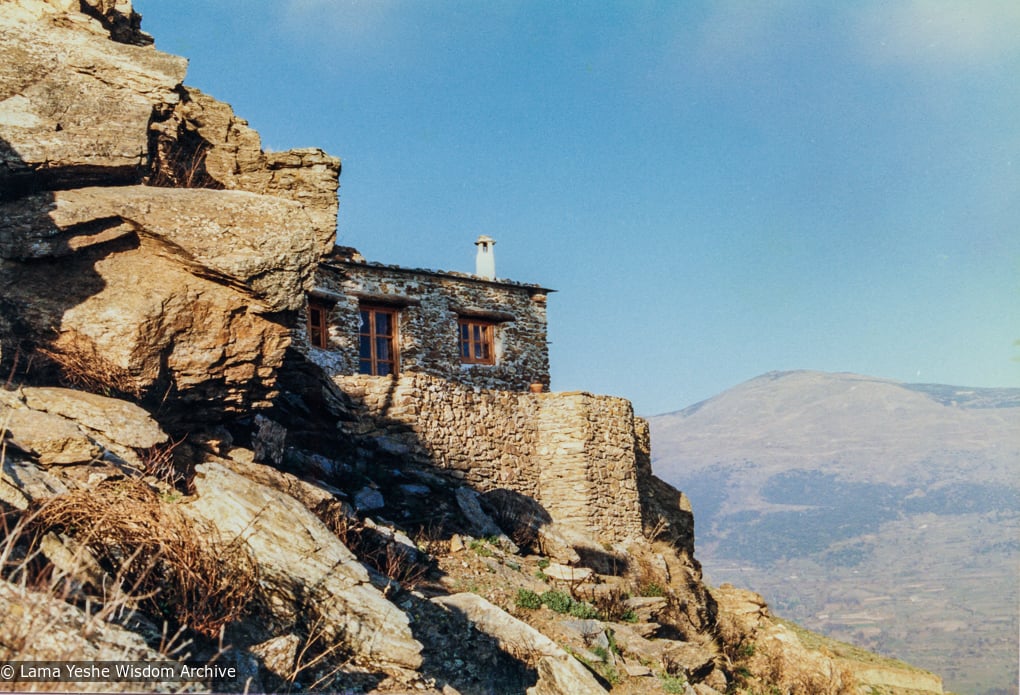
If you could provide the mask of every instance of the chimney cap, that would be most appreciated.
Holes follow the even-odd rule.
[[[488,244],[494,244],[497,242],[491,237],[483,234],[479,236],[477,240],[475,241],[475,245]]]

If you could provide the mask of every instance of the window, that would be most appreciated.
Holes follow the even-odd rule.
[[[398,369],[397,352],[397,337],[398,313],[396,309],[379,307],[362,306],[360,312],[359,347],[360,352],[359,373],[380,376],[397,374]]]
[[[460,346],[461,362],[468,364],[486,364],[491,365],[495,364],[495,324],[490,321],[461,318],[459,322]]]
[[[327,348],[329,336],[328,329],[328,317],[331,309],[330,305],[320,300],[313,298],[309,298],[308,303],[308,330],[309,342],[311,346],[321,348]]]

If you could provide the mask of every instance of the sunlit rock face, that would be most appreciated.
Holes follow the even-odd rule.
[[[21,0],[0,5],[0,339],[5,367],[13,370],[15,360],[55,364],[70,382],[167,404],[188,403],[182,414],[200,419],[207,410],[234,411],[264,405],[275,396],[275,376],[290,340],[290,328],[319,258],[334,244],[339,160],[313,149],[263,154],[258,135],[227,106],[182,85],[187,60],[154,50],[129,2],[105,0],[79,2]]]

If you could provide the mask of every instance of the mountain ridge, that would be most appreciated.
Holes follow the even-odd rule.
[[[689,495],[697,524],[696,551],[710,580],[755,586],[782,615],[813,629],[941,672],[950,690],[971,693],[1016,693],[1017,575],[1020,516],[1020,389],[911,384],[857,374],[803,371],[767,373],[687,408],[650,418],[654,472]]]
[[[956,405],[966,408],[1020,407],[1020,387],[976,387],[950,384],[939,382],[907,382],[889,378],[871,376],[853,372],[830,372],[821,370],[798,369],[794,370],[772,370],[751,378],[719,393],[677,410],[656,414],[649,417],[663,417],[679,415],[690,415],[728,392],[754,382],[765,380],[773,381],[794,375],[826,375],[832,377],[848,377],[864,381],[890,384],[926,394],[934,400],[945,405]],[[992,399],[991,403],[981,399]]]
[[[712,464],[715,443],[739,430],[740,451],[731,440],[726,453],[731,458],[738,454],[765,467],[794,456],[813,466],[819,459],[830,457],[833,470],[857,481],[866,473],[870,480],[897,483],[933,481],[931,466],[951,455],[954,465],[964,463],[966,471],[983,482],[1007,484],[1012,480],[1010,465],[1020,457],[1020,404],[1020,389],[980,389],[941,385],[916,385],[848,373],[804,372],[770,372],[682,410],[650,418],[655,425],[653,461],[667,478],[683,462],[683,470],[701,469]],[[874,467],[875,456],[895,457],[899,465]],[[949,391],[970,396],[951,400]]]

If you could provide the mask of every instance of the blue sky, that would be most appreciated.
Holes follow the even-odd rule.
[[[187,83],[229,103],[260,132],[266,149],[318,146],[343,159],[337,239],[375,261],[470,272],[478,233],[495,237],[498,276],[549,286],[553,387],[625,395],[646,415],[679,409],[769,370],[815,369],[972,386],[1020,386],[1020,108],[1020,5],[1010,0],[859,2],[505,2],[393,0],[134,0],[159,49],[190,58]]]

